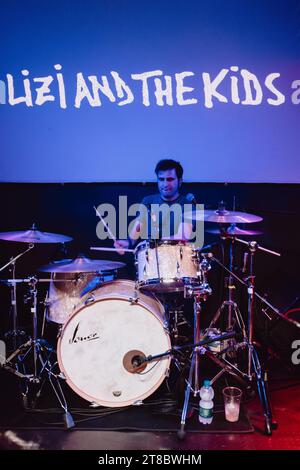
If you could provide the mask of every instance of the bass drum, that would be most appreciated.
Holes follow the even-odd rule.
[[[170,349],[171,343],[165,322],[164,310],[162,305],[155,296],[142,293],[135,290],[135,282],[127,280],[118,280],[105,284],[91,293],[86,295],[63,327],[57,346],[58,363],[61,371],[64,375],[69,386],[80,396],[89,401],[108,407],[121,407],[131,405],[144,399],[152,394],[160,385],[168,374],[170,363],[170,356],[148,363],[140,364],[140,360],[146,356],[160,354]]]

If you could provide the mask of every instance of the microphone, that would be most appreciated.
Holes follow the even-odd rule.
[[[123,365],[126,371],[133,374],[139,373],[143,372],[146,368],[147,367],[148,359],[142,351],[136,350],[130,350],[124,355],[123,360]]]
[[[190,193],[189,192],[186,196],[187,201],[191,203],[196,205],[197,203],[197,201],[194,195],[195,194]]]
[[[147,361],[146,357],[141,355],[137,355],[132,358],[131,362],[134,368],[141,366],[141,365]]]
[[[245,273],[246,273],[247,267],[247,263],[249,255],[249,254],[250,253],[246,252],[245,251],[243,259],[243,263],[242,272]]]

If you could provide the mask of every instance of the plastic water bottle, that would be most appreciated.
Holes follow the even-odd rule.
[[[211,423],[213,419],[213,408],[214,404],[213,403],[214,391],[211,385],[211,384],[210,380],[204,380],[203,386],[201,387],[200,392],[199,413],[199,421],[203,424],[211,424]]]

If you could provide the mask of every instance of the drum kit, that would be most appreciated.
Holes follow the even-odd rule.
[[[136,271],[136,281],[117,279],[117,273],[126,263],[88,258],[81,254],[76,258],[52,262],[39,268],[39,272],[51,277],[30,276],[21,280],[15,277],[16,262],[38,244],[65,244],[73,239],[64,235],[42,232],[34,226],[28,231],[0,232],[0,240],[27,244],[26,249],[0,268],[0,272],[10,267],[11,277],[0,282],[10,287],[13,325],[6,337],[11,344],[8,355],[1,363],[2,367],[22,379],[24,404],[28,405],[27,397],[30,383],[41,384],[48,379],[63,410],[66,429],[74,426],[61,385],[62,380],[78,395],[92,404],[109,407],[119,407],[139,405],[158,388],[169,374],[172,361],[177,362],[176,357],[183,350],[188,350],[187,358],[189,370],[182,409],[179,436],[183,438],[191,391],[196,398],[200,390],[200,358],[204,353],[221,369],[211,382],[215,381],[224,373],[228,373],[246,384],[256,383],[264,414],[266,433],[271,435],[274,425],[266,384],[266,374],[262,369],[253,342],[253,325],[254,303],[256,296],[280,315],[279,311],[255,291],[254,259],[258,250],[281,256],[261,246],[255,241],[248,242],[238,237],[258,235],[257,231],[240,229],[236,224],[262,221],[261,217],[241,212],[228,211],[221,207],[217,211],[192,212],[189,219],[197,219],[217,223],[219,228],[209,232],[219,236],[221,241],[230,240],[229,267],[225,265],[209,251],[211,246],[200,248],[184,241],[172,240],[147,240],[140,242],[134,250],[126,250],[132,253]],[[193,301],[194,311],[193,343],[182,345],[174,340],[170,323],[172,308],[164,303],[166,294],[175,299],[180,294]],[[220,265],[229,275],[227,287],[228,297],[216,313],[205,335],[200,327],[203,304],[212,293],[208,278],[213,263]],[[28,297],[32,319],[32,333],[27,341],[22,343],[25,334],[18,329],[17,287],[20,283],[28,286]],[[246,247],[250,260],[247,276],[240,278],[234,271],[234,252],[237,242]],[[243,318],[233,297],[236,284],[246,287],[248,296],[248,310]],[[57,344],[53,348],[45,338],[45,330],[48,323],[58,325]],[[47,283],[48,287],[40,322],[37,296],[39,283]],[[247,363],[244,368],[237,365],[234,355],[239,349],[247,350]],[[226,329],[222,332],[218,327],[221,316],[226,317]],[[113,248],[91,247],[95,251],[117,251]]]

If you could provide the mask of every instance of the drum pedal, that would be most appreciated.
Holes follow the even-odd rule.
[[[75,425],[72,415],[71,416],[70,412],[66,411],[63,416],[63,418],[66,429],[70,429],[74,427]]]

